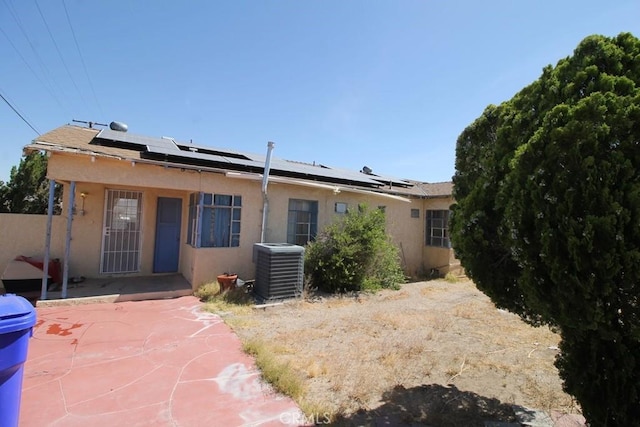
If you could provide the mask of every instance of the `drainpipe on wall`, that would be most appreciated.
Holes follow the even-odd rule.
[[[260,242],[264,244],[267,220],[268,214],[268,202],[267,191],[269,171],[270,170],[271,154],[275,144],[269,140],[267,147],[268,147],[266,159],[264,168],[262,185],[263,203],[263,210],[261,232]]]

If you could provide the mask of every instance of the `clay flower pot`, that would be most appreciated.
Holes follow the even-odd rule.
[[[238,277],[237,274],[231,274],[225,273],[217,276],[217,280],[220,286],[220,291],[222,292],[226,290],[232,289],[235,285]]]

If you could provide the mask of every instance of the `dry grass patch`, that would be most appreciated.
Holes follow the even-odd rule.
[[[293,396],[308,414],[329,412],[335,419],[358,424],[366,414],[379,416],[397,412],[410,421],[435,425],[442,420],[492,419],[510,421],[508,405],[515,404],[533,408],[576,412],[577,408],[570,397],[563,393],[557,371],[553,365],[559,337],[547,328],[532,328],[513,315],[500,311],[468,281],[435,281],[405,284],[399,291],[386,290],[373,295],[326,298],[312,303],[300,302],[234,314],[234,328],[244,343],[259,340],[269,343],[260,350],[270,353],[277,372],[286,369],[303,384],[298,388],[289,385],[278,388]]]
[[[283,347],[278,347],[268,344],[263,341],[254,339],[243,342],[243,350],[254,357],[256,365],[261,371],[263,378],[274,387],[274,389],[297,400],[303,396],[304,387],[304,383],[302,379],[295,371],[291,369],[288,362],[282,362],[281,356]]]

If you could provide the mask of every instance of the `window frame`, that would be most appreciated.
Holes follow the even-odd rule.
[[[449,233],[449,220],[451,215],[451,211],[447,209],[440,210],[425,210],[425,245],[427,246],[445,248],[451,249],[451,245]]]
[[[334,212],[338,214],[346,214],[348,210],[348,203],[342,202],[335,202],[334,208]]]
[[[293,199],[289,199],[287,222],[287,243],[303,246],[309,242],[314,240],[317,234],[318,214],[318,200]],[[307,228],[305,233],[300,233],[300,226],[305,226],[306,224]],[[300,218],[303,216],[308,216],[308,218]]]
[[[240,247],[242,208],[242,196],[229,194],[199,192],[190,194],[189,203],[189,220],[187,238],[187,243],[196,248],[225,248]],[[219,221],[227,223],[219,227]],[[204,227],[209,228],[204,231]]]

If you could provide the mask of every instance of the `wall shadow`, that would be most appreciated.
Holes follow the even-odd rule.
[[[512,406],[501,402],[497,399],[482,396],[472,392],[460,390],[453,385],[445,386],[437,384],[429,384],[406,389],[401,384],[383,393],[383,405],[371,410],[362,410],[350,416],[337,419],[334,425],[341,426],[414,426],[447,427],[472,426],[485,427],[485,421],[508,423],[516,423],[516,418]]]

